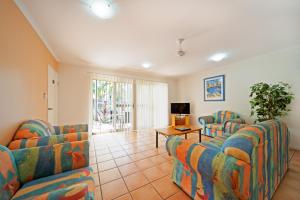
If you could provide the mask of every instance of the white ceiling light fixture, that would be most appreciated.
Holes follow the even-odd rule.
[[[112,1],[110,0],[95,0],[90,4],[90,8],[94,14],[100,18],[105,19],[109,19],[113,17],[114,16],[116,12],[116,8]]]
[[[210,61],[219,62],[228,57],[228,53],[223,53],[225,52],[221,53],[217,53],[213,55],[210,57],[209,58]]]
[[[178,50],[177,51],[177,55],[181,57],[185,55],[187,53],[183,50],[182,43],[183,43],[185,39],[183,38],[179,38],[177,41],[177,42],[179,46]]]
[[[142,67],[146,69],[150,68],[152,65],[152,64],[148,62],[144,62],[143,64],[142,62]]]

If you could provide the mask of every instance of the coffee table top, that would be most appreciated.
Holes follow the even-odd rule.
[[[201,127],[200,126],[192,125],[186,125],[182,126],[178,126],[174,127],[170,126],[168,128],[156,129],[155,131],[163,135],[168,136],[177,135],[181,135],[197,131],[201,130]],[[181,127],[190,128],[190,130],[182,131],[174,129],[177,127]]]

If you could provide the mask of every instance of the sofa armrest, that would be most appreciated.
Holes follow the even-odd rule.
[[[61,135],[55,135],[44,137],[33,138],[27,139],[14,140],[11,142],[10,143],[8,147],[10,150],[14,150],[19,149],[37,147],[44,146],[48,146],[61,143],[68,142],[73,142],[77,141],[88,140],[88,133],[86,132],[78,132],[74,133],[70,133]]]
[[[88,185],[85,183],[80,183],[82,184],[78,184],[51,191],[51,192],[44,193],[33,197],[36,200],[55,199],[91,199],[90,196],[88,189]]]
[[[214,123],[214,118],[211,114],[210,116],[203,116],[198,118],[199,123],[200,123],[204,128],[206,124],[209,124]]]
[[[86,124],[78,124],[74,125],[68,125],[58,126],[54,126],[55,134],[59,135],[60,134],[64,134],[78,132],[88,132],[88,125]]]
[[[203,191],[204,195],[208,195],[211,185],[220,194],[228,198],[232,197],[233,199],[237,197],[240,199],[248,199],[250,195],[250,178],[251,168],[250,164],[243,161],[235,158],[231,156],[226,155],[221,151],[211,148],[205,146],[200,143],[194,143],[189,140],[185,140],[179,137],[170,137],[167,141],[167,151],[178,161],[183,165],[185,170],[189,171],[192,173],[198,173],[200,178],[203,185]]]
[[[35,179],[52,175],[88,166],[89,164],[89,141],[78,141],[76,142],[56,144],[52,146],[47,146],[28,148],[16,150],[12,151],[15,159],[21,183],[25,183]]]

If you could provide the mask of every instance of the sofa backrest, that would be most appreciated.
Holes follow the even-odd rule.
[[[218,123],[222,123],[226,121],[226,120],[239,118],[240,116],[236,113],[229,111],[219,111],[213,114],[214,118],[215,121],[213,122]]]
[[[12,151],[18,171],[19,179],[22,184],[39,178],[48,176],[60,173],[67,171],[81,168],[89,166],[89,141],[77,141],[75,142],[71,142],[65,143],[55,144],[51,146],[47,146],[28,148],[21,149]]]
[[[222,151],[226,154],[228,154],[246,162],[250,163],[253,150],[259,146],[267,145],[271,145],[278,150],[278,143],[279,143],[285,146],[288,145],[289,132],[286,124],[279,120],[268,120],[270,121],[265,121],[254,125],[250,125],[243,128],[239,130],[225,141],[222,147]]]
[[[42,120],[35,119],[37,120],[28,120],[22,123],[17,130],[14,136],[14,140],[23,139],[27,139],[37,137],[41,137],[48,136],[52,135],[55,131],[53,127],[48,123]]]
[[[54,126],[55,132],[55,134],[59,135],[60,134],[65,134],[79,132],[88,132],[88,125],[86,124],[77,124],[75,125],[70,125],[58,126]]]
[[[18,176],[17,168],[11,151],[5,147],[0,145],[0,195],[1,193],[0,199],[6,200],[11,199],[11,198],[16,192],[19,188],[20,184]]]

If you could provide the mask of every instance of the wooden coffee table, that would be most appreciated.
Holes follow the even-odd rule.
[[[185,139],[187,139],[187,134],[197,131],[198,131],[199,135],[199,142],[201,142],[201,127],[192,125],[187,125],[183,126],[175,126],[177,127],[181,127],[190,128],[190,130],[182,131],[174,129],[176,128],[171,126],[170,127],[161,129],[156,129],[156,148],[158,148],[158,135],[160,134],[166,137],[180,135],[185,135]]]

